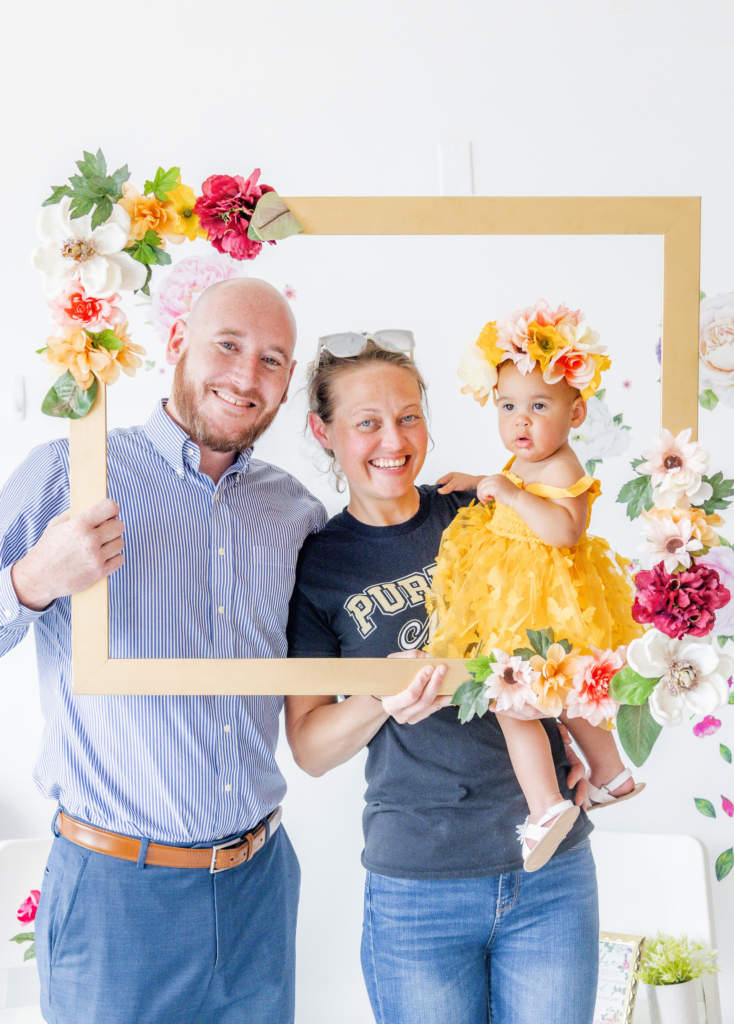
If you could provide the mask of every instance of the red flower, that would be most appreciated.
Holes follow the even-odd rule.
[[[250,239],[247,234],[251,218],[257,203],[263,194],[275,190],[270,186],[257,184],[261,170],[255,169],[246,181],[241,176],[211,175],[202,185],[203,195],[195,200],[194,213],[200,218],[200,225],[207,233],[208,238],[218,252],[228,254],[237,260],[254,259],[262,249],[262,242]]]
[[[17,917],[20,922],[24,924],[28,924],[33,922],[36,916],[40,895],[40,891],[36,890],[31,890],[29,897],[22,903],[17,912]]]
[[[635,579],[637,592],[632,611],[633,618],[640,623],[652,622],[655,628],[678,640],[685,635],[703,636],[709,633],[714,625],[716,610],[727,604],[731,597],[730,591],[721,584],[719,574],[709,566],[696,564],[681,572],[668,574],[661,563],[651,570],[637,572]]]

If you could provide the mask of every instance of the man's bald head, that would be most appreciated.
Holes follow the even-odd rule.
[[[289,343],[292,356],[296,338],[296,323],[289,303],[276,288],[264,280],[255,278],[233,278],[214,283],[204,290],[189,316],[186,323],[187,333],[198,333],[206,323],[214,319],[239,319],[244,312],[246,317],[260,323],[269,322],[272,329],[282,333],[284,343]]]

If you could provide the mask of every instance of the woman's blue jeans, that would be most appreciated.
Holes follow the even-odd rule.
[[[597,982],[599,922],[595,867],[588,838],[577,847],[555,857],[536,873],[514,872],[498,876],[468,879],[410,880],[367,873],[362,948],[362,965],[375,1019],[380,1024],[592,1024]]]

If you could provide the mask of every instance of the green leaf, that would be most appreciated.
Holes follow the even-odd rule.
[[[623,413],[619,413],[613,417],[613,421],[617,426],[621,426],[623,423]]]
[[[729,540],[724,537],[723,535],[719,534],[720,545],[731,548],[734,547]]]
[[[108,196],[104,196],[98,202],[92,218],[91,226],[93,230],[106,222],[112,213],[113,209],[113,205],[111,200]]]
[[[41,354],[49,350],[49,346],[45,346],[37,350],[35,350],[35,354]]]
[[[60,186],[52,186],[52,195],[42,203],[43,207],[59,203],[62,198],[66,196],[73,196],[73,189],[68,185],[64,185]]]
[[[72,374],[68,370],[64,375],[58,378],[43,400],[42,411],[45,415],[63,418],[77,419],[82,418],[90,411],[98,390],[98,383],[96,377],[89,389],[85,390],[80,388]]]
[[[590,459],[585,464],[585,469],[588,476],[593,476],[597,465],[603,460],[596,460]]]
[[[22,932],[10,938],[9,942],[14,942],[20,944],[29,941],[33,942],[35,937],[34,932]]]
[[[699,301],[701,301],[706,297],[706,293],[700,290],[699,295]]]
[[[709,411],[713,411],[719,401],[718,397],[712,389],[706,389],[699,394],[699,403],[701,407]]]
[[[723,648],[727,642],[730,640],[734,641],[734,637],[731,636],[719,635],[717,639],[719,646]]]
[[[636,705],[621,705],[617,717],[617,727],[620,741],[624,749],[635,765],[639,767],[643,764],[649,755],[663,727],[652,718],[648,704]]]
[[[469,721],[476,715],[481,718],[487,711],[489,704],[488,688],[482,683],[473,679],[467,681],[457,688],[451,699],[451,704],[459,706],[459,719],[463,724]]]
[[[606,393],[606,388],[603,388],[596,391],[595,396],[599,401],[603,401]]]
[[[475,681],[483,683],[492,673],[491,665],[497,661],[493,654],[489,656],[482,654],[475,659],[467,661],[466,666],[467,670],[473,676]]]
[[[297,220],[284,201],[276,192],[272,191],[263,194],[256,206],[251,219],[250,226],[256,233],[259,239],[266,241],[282,240],[303,230],[303,226]]]
[[[572,645],[568,640],[564,638],[557,641],[564,650],[566,654],[570,654],[572,649]]]
[[[180,167],[171,167],[167,172],[160,166],[156,173],[153,181],[146,181],[144,194],[148,194],[152,192],[159,201],[164,202],[168,199],[168,193],[178,187],[178,179],[180,175]]]
[[[659,682],[659,678],[647,678],[640,675],[628,665],[613,676],[609,685],[609,694],[613,700],[625,705],[632,705],[637,706],[645,704],[654,688]]]
[[[641,475],[626,483],[621,489],[616,500],[621,503],[627,503],[627,515],[632,521],[641,515],[641,511],[649,509],[653,506],[651,479],[648,475]],[[639,464],[645,460],[639,460]]]
[[[87,196],[80,196],[75,194],[70,205],[70,219],[77,219],[89,213],[93,208],[95,204],[95,198]]]
[[[706,799],[700,798],[694,798],[694,802],[697,809],[701,814],[707,817],[714,818],[716,817],[716,812],[712,803]]]
[[[719,750],[722,757],[727,763],[732,764],[732,755],[731,751],[728,747],[723,744],[719,744]]]
[[[716,875],[718,882],[724,879],[731,871],[734,864],[734,849],[730,848],[718,856],[715,866]]]
[[[730,705],[734,704],[734,690],[731,690],[729,694],[728,701],[728,705]]]
[[[101,149],[98,149],[97,154],[94,155],[86,151],[83,152],[83,160],[76,162],[78,168],[86,178],[97,176],[104,178],[107,174],[106,162]]]
[[[148,230],[142,240],[137,241],[130,247],[123,250],[145,266],[160,265],[167,265],[171,263],[171,256],[160,247],[161,239],[155,231]]]
[[[122,194],[122,185],[129,179],[130,175],[127,165],[117,169],[111,177],[116,189],[116,198],[120,198]]]
[[[36,958],[35,943],[33,943],[24,953],[23,961],[26,962],[29,960]]]
[[[723,472],[719,471],[711,477],[702,476],[703,481],[711,485],[713,492],[712,497],[700,505],[694,506],[702,509],[707,514],[711,514],[717,510],[725,509],[730,505],[734,499],[734,479],[723,479]]]
[[[115,334],[113,330],[109,328],[97,333],[88,331],[84,332],[97,344],[97,347],[102,347],[109,351],[116,351],[122,348],[122,342]]]
[[[528,660],[536,655],[536,651],[530,648],[518,648],[513,651],[513,655],[520,657],[524,660]]]
[[[154,369],[156,364],[155,361],[150,360],[146,360],[144,364],[145,371],[150,371]]]

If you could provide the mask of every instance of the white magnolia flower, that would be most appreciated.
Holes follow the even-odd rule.
[[[511,710],[520,711],[525,703],[534,704],[537,699],[537,695],[530,686],[538,673],[525,661],[520,656],[511,656],[499,649],[494,649],[493,653],[497,662],[492,664],[492,674],[486,683],[489,696],[496,701],[496,712]]]
[[[488,361],[476,342],[470,342],[464,348],[462,360],[457,373],[461,380],[465,382],[466,387],[461,389],[463,393],[470,393],[481,405],[485,404],[497,382],[498,376],[497,368]]]
[[[71,198],[66,196],[58,204],[42,208],[38,220],[37,228],[42,244],[34,250],[31,258],[32,264],[43,276],[44,292],[50,297],[57,296],[69,279],[79,279],[88,294],[103,299],[119,290],[136,290],[144,285],[146,277],[146,267],[121,250],[127,245],[131,218],[119,204],[113,204],[112,215],[101,225],[92,230],[90,214],[74,219],[70,217]]]
[[[653,564],[663,561],[666,572],[673,573],[679,563],[689,569],[691,562],[691,556],[688,552],[702,550],[703,546],[700,540],[692,536],[693,524],[690,519],[683,519],[675,523],[672,517],[659,518],[645,517],[644,533],[647,543],[638,546],[637,551],[650,556]]]
[[[630,445],[631,433],[615,422],[607,404],[594,395],[587,400],[587,417],[579,427],[573,428],[569,436],[569,442],[582,464],[592,460],[598,462],[624,453]]]
[[[727,680],[734,672],[734,660],[713,646],[704,638],[689,637],[679,640],[673,639],[653,628],[630,643],[627,652],[627,664],[643,677],[660,679],[649,699],[650,712],[656,722],[667,727],[680,725],[685,714],[709,714],[727,704],[729,692]]]
[[[710,498],[713,492],[709,484],[702,482],[702,476],[708,472],[709,453],[698,444],[690,441],[691,428],[687,428],[675,436],[664,427],[659,438],[653,442],[653,448],[642,452],[647,461],[638,467],[638,472],[651,476],[654,503],[660,507],[671,503],[688,508],[691,503],[698,505]]]

